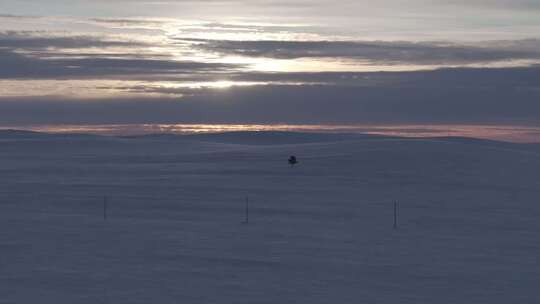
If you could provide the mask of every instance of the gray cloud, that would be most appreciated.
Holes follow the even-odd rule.
[[[0,78],[7,79],[52,79],[86,77],[117,76],[128,76],[136,79],[137,76],[146,77],[150,74],[171,74],[177,76],[181,74],[224,72],[239,67],[235,65],[214,63],[207,63],[187,61],[162,60],[154,59],[134,59],[102,58],[98,57],[78,59],[43,59],[21,55],[9,50],[0,50]]]
[[[174,60],[164,56],[153,56],[147,59],[138,48],[149,45],[140,42],[115,40],[106,37],[80,36],[74,36],[62,37],[52,36],[47,32],[0,32],[0,78],[6,79],[17,78],[36,79],[78,77],[117,76],[125,75],[130,77],[145,76],[153,74],[172,74],[176,75],[203,72],[208,73],[230,71],[239,67],[238,65]],[[126,51],[122,54],[91,54],[76,50],[90,48],[104,50],[108,47],[124,47]],[[65,54],[61,52],[51,52],[51,48],[62,50],[70,49],[76,53]]]
[[[194,43],[195,47],[209,51],[225,54],[230,54],[254,57],[264,57],[286,59],[313,57],[350,58],[385,64],[459,64],[480,63],[518,59],[540,59],[540,40],[529,40],[490,42],[483,45],[461,45],[454,43],[441,43],[383,42],[378,41],[368,42],[332,41],[245,41],[190,39],[184,39]]]
[[[281,86],[275,85],[230,88],[226,90],[206,90],[181,98],[153,98],[100,100],[93,102],[41,98],[27,99],[0,99],[0,112],[4,114],[3,124],[44,123],[243,123],[459,123],[540,123],[540,68],[522,68],[518,69],[457,69],[428,72],[348,74],[340,75],[310,75],[322,79],[355,76],[358,80],[362,76],[383,79],[369,86],[348,84],[326,85]]]
[[[159,28],[167,23],[167,21],[153,19],[121,18],[92,18],[88,20],[101,25],[117,27],[126,27],[135,28],[139,27],[144,28]]]
[[[196,4],[203,5],[213,5],[228,6],[233,5],[244,6],[248,5],[259,6],[273,6],[296,7],[310,7],[335,6],[335,2],[328,0],[301,0],[293,1],[271,0],[181,0],[116,0],[111,2],[126,3],[136,3],[160,5],[168,5],[176,3],[190,5]],[[535,0],[459,0],[451,2],[453,5],[466,6],[495,7],[529,9],[540,9],[540,4]],[[400,5],[409,3],[411,5],[446,5],[450,2],[446,0],[410,0],[406,1],[394,0],[380,0],[377,5]],[[359,7],[363,5],[362,1],[354,0],[345,0],[341,2],[347,6],[356,4]],[[95,2],[105,2],[105,0],[99,0]]]
[[[467,6],[489,8],[500,8],[507,9],[530,10],[540,10],[540,2],[533,0],[458,0],[451,3],[456,6]],[[440,3],[444,4],[446,2],[443,0],[428,0],[429,2],[434,3]]]
[[[381,0],[377,1],[357,0],[343,0],[338,3],[328,0],[300,0],[290,1],[274,0],[200,0],[96,0],[92,1],[76,0],[2,0],[0,4],[0,11],[15,14],[40,14],[52,16],[78,16],[88,18],[99,16],[103,18],[124,18],[132,16],[167,17],[187,19],[228,20],[235,19],[256,22],[318,24],[339,28],[339,32],[348,31],[352,33],[376,36],[387,34],[391,37],[445,37],[443,39],[467,36],[475,38],[487,35],[506,38],[536,36],[539,20],[540,6],[536,0],[458,0],[454,1],[438,0]]]
[[[415,88],[434,87],[470,87],[474,88],[495,87],[540,87],[540,65],[531,67],[501,68],[450,68],[427,71],[385,72],[349,72],[283,73],[258,73],[254,72],[237,74],[230,74],[230,79],[237,81],[280,82],[303,83],[316,83],[334,85],[362,87],[394,87],[398,88],[407,87]]]
[[[52,47],[57,48],[74,49],[72,48],[107,47],[120,47],[149,46],[146,43],[137,41],[130,41],[114,40],[109,38],[79,35],[80,36],[54,36],[51,32],[28,31],[5,31],[0,33],[0,48],[8,48],[13,49],[20,48],[37,50],[41,50]]]
[[[20,15],[6,14],[0,14],[0,18],[13,19],[32,19],[41,18],[37,16],[24,16]]]

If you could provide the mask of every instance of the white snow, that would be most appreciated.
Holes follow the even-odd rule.
[[[119,138],[76,135],[51,135],[9,131],[0,131],[0,303],[247,303],[540,303],[538,284],[540,280],[540,148],[536,145],[514,144],[459,138],[405,139],[372,136],[281,133],[238,133],[191,136],[150,136]],[[399,201],[399,229],[393,229],[393,201]],[[250,224],[243,224],[246,195],[250,202]],[[108,196],[108,220],[103,220],[103,196]],[[300,163],[292,169],[287,162],[289,155],[296,155]]]

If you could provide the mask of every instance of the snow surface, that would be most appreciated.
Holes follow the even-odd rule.
[[[540,266],[540,146],[460,138],[404,139],[375,136],[281,133],[239,133],[185,136],[102,137],[87,135],[52,135],[4,130],[0,134],[0,303],[408,303],[540,303]],[[393,201],[399,201],[399,228],[393,229]],[[250,224],[243,224],[246,195],[250,203]],[[294,153],[300,164],[291,169],[286,160]],[[103,220],[103,198],[108,195],[108,220]]]

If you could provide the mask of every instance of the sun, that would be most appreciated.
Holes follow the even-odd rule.
[[[208,84],[208,87],[210,87],[218,89],[226,89],[231,87],[235,85],[235,82],[225,80],[222,80],[218,81],[212,82]]]

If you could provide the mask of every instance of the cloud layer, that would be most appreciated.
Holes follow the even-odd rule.
[[[56,37],[44,32],[0,32],[0,78],[9,79],[19,78],[34,79],[93,77],[113,76],[134,78],[157,74],[161,75],[168,74],[178,75],[205,72],[214,72],[234,71],[237,65],[230,64],[175,60],[166,55],[152,54],[145,55],[140,49],[151,45],[142,42],[114,40],[105,37],[85,36],[78,36]],[[116,53],[108,53],[109,48],[117,48]]]
[[[160,97],[119,98],[95,100],[77,100],[54,97],[28,98],[4,98],[0,100],[0,111],[5,115],[4,124],[57,123],[241,123],[335,123],[341,124],[368,123],[503,123],[540,124],[540,68],[524,68],[520,69],[463,69],[426,72],[348,74],[326,75],[314,74],[303,77],[330,79],[367,79],[373,81],[368,85],[361,81],[329,85],[305,85],[291,86],[275,85],[236,87],[225,90],[201,89],[197,93],[178,99],[172,94],[170,98]],[[172,89],[163,88],[168,95]]]
[[[352,58],[376,63],[393,64],[427,64],[432,65],[482,63],[498,61],[528,59],[536,60],[540,59],[540,41],[532,40],[487,42],[470,45],[454,43],[438,43],[386,42],[368,41],[364,42],[350,41],[247,41],[190,39],[196,46],[204,50],[227,54],[246,56],[290,59],[311,57],[318,58],[326,57],[335,58]]]
[[[467,42],[455,40],[372,39],[329,28],[277,22],[272,23],[231,20],[214,20],[198,21],[169,18],[153,18],[121,16],[79,17],[28,17],[6,14],[0,16],[4,22],[0,30],[0,109],[2,124],[61,123],[172,123],[180,122],[203,123],[420,123],[540,123],[540,42],[537,38],[508,40],[502,39]],[[289,7],[293,10],[307,10],[319,8],[331,2],[304,1],[294,2],[260,1],[259,7]],[[532,3],[499,1],[495,7],[511,6],[513,10],[536,9]],[[172,7],[162,2],[125,0],[122,5],[154,5],[158,7]],[[470,8],[486,6],[487,2],[475,1]],[[253,6],[255,2],[233,1],[237,5]],[[208,5],[222,5],[228,1],[208,1]],[[346,0],[345,6],[367,5]],[[374,6],[390,5],[386,0]],[[407,5],[397,0],[393,5]],[[433,0],[438,6],[444,3]],[[111,5],[120,1],[109,1]]]

